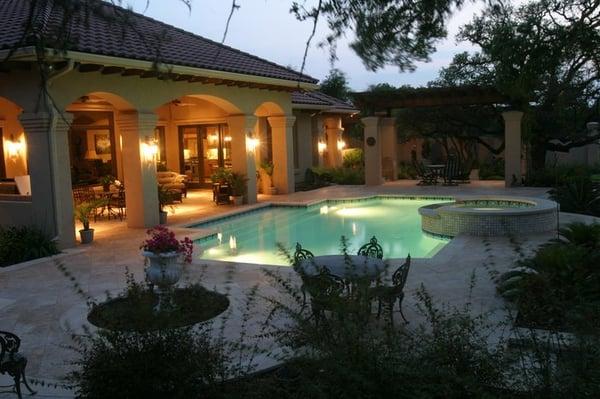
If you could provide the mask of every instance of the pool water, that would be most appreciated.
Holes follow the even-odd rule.
[[[288,265],[287,259],[280,254],[277,243],[281,243],[293,254],[296,241],[316,255],[340,254],[340,239],[342,235],[349,239],[349,253],[355,253],[360,246],[368,242],[372,236],[376,236],[383,249],[385,258],[403,258],[409,254],[413,257],[422,258],[431,257],[449,241],[428,235],[421,230],[421,218],[418,212],[418,207],[440,202],[440,200],[420,200],[387,198],[344,202],[337,201],[307,208],[303,207],[273,206],[232,217],[192,226],[213,229],[217,234],[207,239],[199,239],[195,245],[203,250],[199,258],[225,261],[271,265]]]

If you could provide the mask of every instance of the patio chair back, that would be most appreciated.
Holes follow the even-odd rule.
[[[310,295],[313,306],[316,306],[321,309],[327,309],[337,300],[343,297],[346,289],[346,284],[344,280],[338,276],[332,274],[324,267],[315,275],[309,275],[305,273],[300,273],[302,280],[302,291],[306,292]]]
[[[396,270],[392,276],[392,280],[393,284],[396,289],[403,290],[406,283],[408,274],[410,267],[411,262],[411,258],[410,253],[406,259],[404,264],[403,264]]]
[[[450,155],[448,159],[444,173],[444,179],[447,184],[452,184],[452,182],[460,177],[460,165],[458,160],[456,156]]]
[[[301,244],[297,243],[296,245],[296,249],[294,255],[294,267],[297,267],[303,260],[313,258],[314,256],[312,252],[308,250],[302,248]]]
[[[361,255],[375,258],[382,259],[383,257],[383,250],[381,246],[378,242],[375,236],[373,236],[370,241],[370,242],[360,247],[358,251],[357,255]]]
[[[430,170],[426,169],[422,162],[417,162],[415,159],[413,162],[413,167],[414,167],[417,174],[417,176],[419,180],[419,185],[429,185],[433,184],[435,180],[435,176],[433,174]]]
[[[74,203],[75,205],[79,205],[85,202],[90,202],[94,200],[95,198],[95,194],[92,188],[88,186],[84,186],[86,187],[77,187],[73,189],[73,195]]]

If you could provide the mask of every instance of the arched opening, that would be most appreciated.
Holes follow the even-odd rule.
[[[157,131],[157,140],[159,145],[158,164],[158,170],[166,172],[176,172],[186,176],[188,187],[209,187],[212,181],[211,176],[220,168],[230,169],[232,165],[232,137],[230,133],[227,118],[240,113],[240,109],[227,100],[213,96],[197,94],[192,94],[177,98],[157,108],[156,112],[158,116]]]
[[[116,128],[117,112],[134,109],[130,103],[118,95],[104,92],[94,92],[83,95],[78,98],[67,107],[67,112],[73,116],[69,132],[69,147],[71,178],[73,186],[100,184],[106,179],[123,179],[122,144],[122,139]]]
[[[23,127],[19,121],[18,116],[22,113],[22,108],[15,103],[4,97],[0,97],[0,194],[26,194],[21,192],[15,181],[20,179],[28,175],[26,136]]]

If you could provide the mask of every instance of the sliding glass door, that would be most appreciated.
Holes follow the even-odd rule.
[[[211,185],[211,175],[220,167],[231,168],[231,138],[226,124],[215,124],[213,125],[200,125],[180,126],[179,130],[180,146],[181,173],[188,176],[188,180],[191,185],[201,186],[205,187]]]

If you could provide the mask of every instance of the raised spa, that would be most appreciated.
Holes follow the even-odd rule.
[[[440,236],[452,237],[462,234],[480,236],[496,236],[523,235],[553,231],[557,229],[558,213],[558,207],[555,202],[543,199],[533,198],[495,197],[472,197],[456,198],[454,202],[448,202],[426,205],[419,209],[423,231]]]

